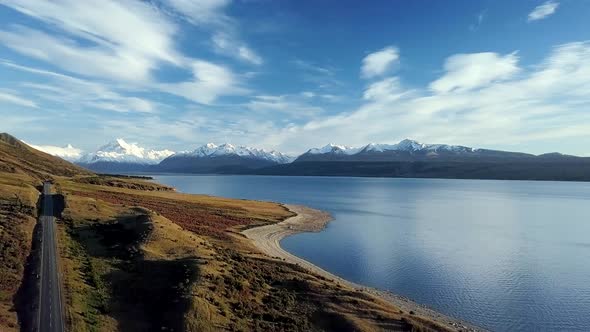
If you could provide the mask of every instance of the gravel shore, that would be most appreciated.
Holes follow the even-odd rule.
[[[297,205],[284,205],[297,215],[282,222],[253,228],[242,231],[245,236],[252,240],[257,248],[266,255],[301,266],[314,273],[341,284],[373,295],[393,304],[406,312],[411,312],[451,328],[461,331],[484,331],[483,329],[476,327],[471,324],[449,317],[414,302],[407,298],[387,292],[364,286],[348,281],[288,252],[281,247],[279,242],[283,237],[302,232],[320,232],[332,219],[329,213]]]

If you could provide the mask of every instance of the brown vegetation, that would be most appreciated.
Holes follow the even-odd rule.
[[[32,235],[35,223],[37,191],[34,187],[25,183],[21,178],[0,173],[0,293],[0,325],[2,331],[18,331],[18,321],[16,303],[16,295],[24,275],[26,260],[30,252]]]
[[[77,196],[94,198],[106,202],[126,206],[142,206],[158,213],[186,229],[200,235],[214,236],[218,238],[223,238],[227,239],[226,231],[231,227],[280,221],[291,214],[284,211],[273,219],[264,219],[264,217],[250,214],[247,209],[240,208],[232,210],[222,208],[214,204],[199,203],[168,198],[150,196],[117,192],[99,191],[85,192],[75,191],[71,193]]]
[[[174,188],[151,182],[138,179],[127,178],[120,176],[96,175],[98,176],[94,176],[80,177],[75,179],[76,182],[103,186],[123,188],[130,189],[150,191],[174,191]]]

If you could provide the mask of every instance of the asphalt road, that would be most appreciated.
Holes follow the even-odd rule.
[[[55,231],[55,219],[53,216],[53,202],[50,183],[45,182],[43,189],[43,207],[40,219],[42,226],[41,261],[40,282],[39,327],[39,332],[64,332],[64,326],[61,296],[61,290],[58,272],[57,249]]]

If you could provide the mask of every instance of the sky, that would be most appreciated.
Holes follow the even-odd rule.
[[[424,1],[382,0],[168,0],[154,1],[0,0],[0,132],[8,132],[29,143],[46,146],[67,146],[88,152],[118,137],[157,149],[190,150],[208,142],[253,146],[295,154],[330,143],[359,146],[369,143],[395,143],[407,137],[426,143],[442,143],[534,153],[554,152],[590,156],[590,0],[488,0]]]

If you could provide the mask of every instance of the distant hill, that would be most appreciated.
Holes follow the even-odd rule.
[[[536,180],[590,181],[590,158],[579,157],[555,153],[536,155],[525,153],[473,148],[464,146],[441,144],[425,144],[407,139],[395,144],[371,144],[358,148],[332,144],[319,148],[314,148],[299,156],[293,163],[264,168],[250,172],[252,174],[320,176],[402,177],[429,178],[491,179]]]
[[[87,175],[92,174],[92,172],[68,162],[62,159],[37,150],[33,148],[14,137],[6,133],[0,133],[0,172],[17,173],[23,173],[41,179],[52,176],[64,176]]]
[[[315,176],[385,177],[416,178],[446,178],[469,179],[538,180],[571,181],[590,181],[590,160],[583,158],[579,160],[557,161],[550,160],[539,162],[534,161],[506,162],[451,162],[447,161],[383,162],[352,161],[298,162],[255,170],[248,174],[269,175]]]
[[[541,180],[564,181],[590,181],[590,160],[576,161],[517,162],[474,162],[422,161],[376,162],[354,161],[345,162],[339,161],[311,162],[300,162],[264,168],[252,171],[248,174],[269,175],[322,176],[390,177],[411,178],[479,179],[514,180]]]

